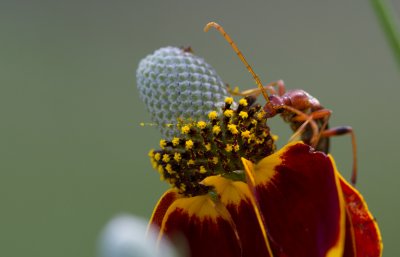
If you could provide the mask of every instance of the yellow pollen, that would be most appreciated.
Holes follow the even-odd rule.
[[[157,170],[158,165],[156,161],[152,160],[151,159],[151,163],[154,170],[155,168]]]
[[[247,106],[248,104],[247,100],[243,98],[239,100],[239,104],[243,106]]]
[[[154,156],[154,158],[157,162],[158,161],[161,159],[161,154],[160,153],[156,153]]]
[[[211,120],[215,120],[218,116],[218,113],[216,111],[212,111],[208,114],[208,118]]]
[[[204,129],[207,125],[207,123],[203,121],[199,121],[198,123],[197,121],[197,127],[201,129]]]
[[[181,183],[179,187],[181,191],[184,191],[182,192],[186,191],[186,185],[182,183]]]
[[[195,163],[195,161],[191,159],[191,161],[190,159],[187,163],[187,165],[194,165]]]
[[[244,111],[241,111],[239,114],[239,116],[243,119],[244,119],[248,118],[248,113]]]
[[[168,163],[170,160],[170,158],[168,154],[164,154],[162,160],[166,163]]]
[[[187,140],[185,144],[185,148],[188,150],[192,149],[194,144],[192,140]]]
[[[167,144],[166,140],[162,139],[161,139],[159,144],[162,149],[164,149]]]
[[[257,120],[254,119],[250,122],[254,125],[257,125],[258,121],[257,123]]]
[[[221,131],[221,130],[220,126],[216,125],[214,125],[212,130],[213,134],[218,135]]]
[[[229,97],[225,98],[225,103],[228,104],[232,104],[233,102],[233,98],[232,97]]]
[[[229,124],[227,125],[230,132],[235,135],[239,133],[238,129],[237,131],[237,126],[234,124]]]
[[[228,109],[230,110],[225,110],[224,112],[224,116],[229,117],[229,118],[233,116],[234,112],[235,111]]]
[[[230,152],[233,150],[233,146],[231,144],[227,144],[225,148],[225,151]]]
[[[234,148],[235,153],[236,152],[239,151],[240,148],[239,145],[235,145]]]
[[[173,147],[174,146],[180,145],[179,144],[180,139],[176,137],[175,136],[172,140]]]
[[[243,138],[249,138],[251,134],[252,133],[248,130],[246,130],[242,132],[241,135]]]
[[[158,167],[158,171],[161,175],[164,171],[164,170],[162,166],[160,164]]]
[[[213,157],[212,162],[215,164],[217,164],[219,160],[218,161],[218,157]]]
[[[256,117],[258,120],[262,120],[264,118],[265,114],[265,112],[263,111],[261,112],[259,112]]]
[[[206,150],[209,151],[211,150],[211,144],[209,143],[205,145]]]
[[[206,173],[207,171],[204,166],[200,166],[199,172],[202,174]]]
[[[178,162],[180,162],[180,161],[182,158],[180,153],[175,153],[174,156],[174,160]]]
[[[154,149],[151,149],[148,154],[149,157],[152,158],[154,157]]]
[[[172,166],[169,164],[167,164],[165,168],[169,174],[172,174],[173,173]]]
[[[181,133],[184,134],[188,134],[190,130],[190,127],[187,125],[183,126],[181,129]]]

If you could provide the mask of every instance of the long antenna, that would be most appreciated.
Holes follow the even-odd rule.
[[[261,91],[263,95],[267,102],[269,102],[269,98],[268,94],[262,84],[261,81],[247,61],[242,53],[234,42],[231,38],[225,31],[222,26],[215,22],[209,22],[204,28],[204,32],[206,32],[212,27],[219,31],[225,39],[231,46],[235,52],[244,64],[253,77],[258,87]]]

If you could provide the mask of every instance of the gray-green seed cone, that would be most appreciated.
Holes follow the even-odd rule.
[[[176,126],[179,118],[186,120],[190,119],[194,121],[202,120],[206,120],[209,112],[215,110],[220,110],[220,107],[224,105],[224,100],[228,93],[222,80],[213,68],[201,58],[196,56],[189,52],[176,47],[164,47],[149,55],[140,61],[136,74],[137,80],[137,86],[141,98],[145,103],[151,115],[152,120],[157,124],[160,129],[162,135],[165,139],[169,139],[180,134]]]

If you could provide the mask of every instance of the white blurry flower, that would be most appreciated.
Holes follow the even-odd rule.
[[[110,221],[108,223],[102,231],[99,239],[98,252],[98,257],[177,257],[176,252],[168,240],[162,240],[157,247],[157,237],[158,233],[156,228],[151,227],[146,234],[148,224],[146,220],[127,214],[122,214],[115,217]]]

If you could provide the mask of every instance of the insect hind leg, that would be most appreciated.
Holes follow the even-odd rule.
[[[355,134],[351,126],[340,126],[339,127],[335,127],[333,128],[327,129],[321,132],[321,137],[330,137],[335,136],[348,135],[348,133],[351,137],[352,148],[353,156],[353,162],[352,173],[351,182],[354,186],[355,185],[357,180],[357,151]]]

